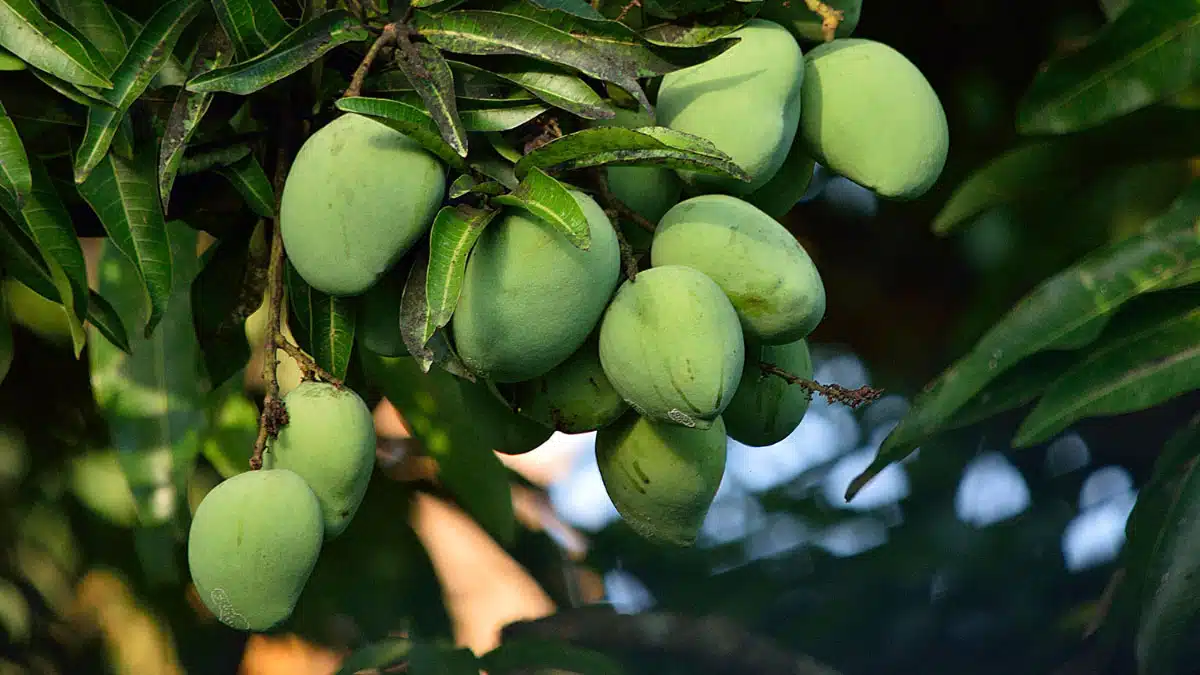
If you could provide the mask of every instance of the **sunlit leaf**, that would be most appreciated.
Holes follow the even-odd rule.
[[[353,298],[331,296],[310,287],[288,262],[286,275],[287,291],[295,322],[288,322],[293,334],[317,364],[335,377],[344,379],[348,370],[353,349],[356,326],[356,304]]]
[[[548,109],[545,105],[530,105],[463,109],[459,110],[459,115],[466,130],[474,132],[487,132],[504,131],[514,129],[536,118]]]
[[[0,189],[8,192],[17,209],[22,208],[32,188],[32,179],[28,159],[22,141],[12,120],[8,115],[6,108],[0,102]]]
[[[547,63],[525,57],[510,56],[490,58],[488,64],[488,72],[522,87],[533,95],[551,105],[586,119],[606,119],[615,116],[615,111],[591,86],[575,75]],[[466,64],[458,64],[458,68],[475,68]]]
[[[465,205],[453,207],[448,206],[441,209],[433,222],[430,235],[430,250],[426,283],[426,297],[430,316],[423,339],[427,343],[434,330],[444,327],[449,321],[458,302],[468,257],[479,236],[499,211],[478,209]]]
[[[103,57],[106,68],[104,75],[110,75],[115,67],[124,58],[128,45],[120,26],[111,9],[104,0],[49,0],[46,4],[93,45]]]
[[[270,181],[256,158],[251,153],[241,159],[231,164],[218,168],[217,172],[229,181],[242,196],[248,206],[258,215],[265,218],[273,217],[275,207],[275,201],[274,190]]]
[[[463,160],[457,153],[442,137],[437,125],[426,111],[413,105],[396,100],[366,97],[350,97],[337,100],[335,105],[340,111],[364,115],[383,123],[416,141],[452,166],[460,169],[465,167]]]
[[[398,51],[395,60],[412,84],[422,100],[427,113],[431,116],[437,125],[443,140],[461,157],[467,157],[466,131],[459,117],[454,90],[454,78],[450,67],[437,48],[427,43],[414,44],[411,56],[403,49]]]
[[[0,46],[37,68],[68,82],[85,86],[108,88],[114,85],[104,73],[106,64],[95,62],[100,52],[93,46],[77,38],[43,14],[34,0],[0,0]]]
[[[212,5],[223,32],[233,44],[239,61],[245,61],[260,54],[288,36],[292,28],[281,15],[274,2],[270,0],[212,0]]]
[[[585,213],[567,187],[535,166],[524,177],[516,190],[508,194],[498,196],[493,199],[495,203],[513,206],[524,209],[552,225],[566,236],[569,241],[578,248],[586,250],[590,248],[590,227]]]
[[[0,72],[6,72],[26,70],[28,67],[26,63],[18,57],[5,49],[0,48]]]

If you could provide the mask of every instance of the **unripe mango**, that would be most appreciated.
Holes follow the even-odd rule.
[[[501,389],[519,413],[549,428],[569,434],[582,433],[599,429],[620,417],[629,407],[613,387],[604,372],[600,361],[598,336],[594,333],[571,357],[541,377]]]
[[[708,429],[695,429],[668,423],[657,423],[631,412],[598,432],[595,445],[596,458],[606,491],[622,518],[638,534],[654,542],[688,547],[694,543],[724,475],[727,449],[726,430],[721,417],[716,417]]]
[[[727,195],[704,195],[681,202],[669,211],[660,222],[656,231],[651,256],[653,266],[685,265],[700,271],[716,282],[729,298],[747,335],[768,344],[782,344],[806,337],[823,318],[826,307],[825,291],[818,271],[803,247],[781,224],[749,203]]]
[[[361,398],[351,389],[313,381],[305,381],[282,399],[289,418],[263,456],[263,468],[278,468],[291,470],[305,479],[319,499],[324,523],[325,539],[334,539],[348,526],[362,501],[375,463],[376,438],[373,416]]]
[[[804,56],[794,37],[778,24],[755,18],[729,35],[742,40],[710,61],[664,75],[657,99],[657,119],[662,125],[707,139],[750,175],[751,182],[691,172],[679,173],[696,191],[747,195],[764,186],[782,166],[796,133],[802,110],[801,91],[805,75]]]
[[[870,40],[850,38],[819,45],[808,54],[803,90],[803,114],[800,125],[801,135],[808,150],[822,165],[884,198],[900,200],[914,199],[926,193],[940,176],[947,158],[949,135],[946,117],[938,96],[922,73],[901,53],[887,45]]]
[[[367,290],[428,231],[445,194],[444,168],[437,158],[412,139],[369,117],[345,113],[316,132],[303,144],[286,179],[281,205],[281,230],[287,256],[301,277],[313,288],[335,296],[359,295]]]
[[[781,442],[799,426],[811,403],[809,393],[803,388],[789,383],[780,377],[762,372],[760,363],[769,363],[801,378],[812,379],[813,367],[807,341],[800,340],[792,343],[780,345],[765,345],[747,341],[745,364],[741,380],[731,402],[723,414],[728,435],[742,444],[753,447],[763,447]]]
[[[543,375],[577,350],[596,326],[620,277],[620,255],[614,228],[601,207],[588,195],[572,190],[590,225],[590,247],[580,250],[551,224],[521,209],[511,209],[488,225],[480,236],[468,261],[458,304],[450,323],[460,358],[473,372],[498,383],[520,382]]]
[[[398,266],[393,268],[363,295],[358,312],[358,319],[356,329],[356,339],[363,347],[383,356],[395,357],[408,355],[408,350],[403,341],[400,330],[400,309],[404,286],[407,279],[408,268]]]
[[[757,16],[776,22],[788,29],[797,39],[815,42],[824,42],[823,19],[808,8],[804,0],[765,0]],[[825,4],[832,9],[843,12],[843,16],[835,32],[835,38],[849,37],[857,27],[862,9],[862,0],[824,0]]]
[[[640,414],[653,420],[706,430],[728,405],[740,378],[744,359],[743,335],[736,312],[721,288],[711,279],[693,268],[681,266],[664,266],[648,269],[621,286],[600,323],[600,358],[603,369],[615,389]]]
[[[262,469],[239,474],[224,481],[208,492],[197,508],[190,527],[188,545],[189,568],[197,593],[206,606],[225,625],[238,630],[261,632],[275,627],[289,617],[317,561],[323,540],[323,523],[318,499],[303,478],[291,471]]]
[[[802,140],[798,136],[793,142],[783,165],[767,184],[744,199],[773,218],[782,220],[805,195],[811,183],[815,168],[815,162],[804,147]]]

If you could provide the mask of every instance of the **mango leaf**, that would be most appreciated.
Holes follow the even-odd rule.
[[[258,215],[265,218],[269,218],[273,216],[275,208],[275,201],[274,190],[270,181],[256,158],[251,153],[241,159],[231,164],[218,168],[217,173],[228,180],[242,196],[248,206]]]
[[[168,53],[162,67],[149,82],[148,89],[159,89],[165,87],[182,87],[186,79],[186,72],[185,67],[172,52]],[[143,29],[143,24],[116,7],[110,7],[111,12],[124,35],[125,44],[133,44]],[[58,0],[66,3],[71,0]]]
[[[197,130],[202,119],[208,110],[212,99],[212,93],[195,93],[181,87],[166,122],[160,146],[158,174],[158,186],[164,212],[168,209],[171,189],[184,158],[185,151]],[[203,39],[197,49],[187,79],[229,64],[233,56],[233,51],[223,30],[213,29]]]
[[[1079,50],[1051,60],[1036,77],[1018,106],[1017,117],[1018,130],[1024,134],[1069,132],[1087,128],[1157,102],[1181,92],[1200,79],[1200,61],[1194,53],[1196,43],[1200,41],[1200,5],[1194,0],[1159,0],[1151,2],[1135,2],[1102,29],[1095,39]]]
[[[508,81],[498,77],[481,68],[468,63],[446,59],[453,74],[455,96],[460,99],[484,101],[527,101],[533,99],[532,95]],[[402,70],[388,70],[367,78],[364,82],[363,92],[382,93],[415,92],[415,87]]]
[[[454,91],[454,78],[450,67],[438,49],[427,43],[416,43],[411,54],[405,49],[397,50],[395,61],[415,88],[424,103],[426,111],[436,123],[443,139],[460,157],[467,157],[466,131],[459,117]]]
[[[586,19],[605,20],[605,16],[584,0],[528,0],[538,6],[548,10],[559,10]]]
[[[186,87],[189,92],[226,92],[241,95],[248,95],[292,75],[333,49],[346,43],[366,40],[369,36],[365,28],[345,10],[333,9],[300,26],[266,51],[253,58],[203,73],[189,80]]]
[[[995,379],[959,409],[957,413],[940,428],[939,433],[966,427],[991,418],[1002,413],[1025,406],[1035,401],[1064,373],[1081,359],[1078,354],[1067,351],[1047,351],[1032,355]]]
[[[309,353],[317,364],[335,377],[344,379],[348,370],[353,349],[356,326],[356,304],[354,298],[345,298],[328,295],[310,287],[296,271],[289,262],[286,273],[287,290],[295,322],[289,322],[289,326],[302,347]]]
[[[447,646],[425,642],[415,642],[409,654],[406,672],[415,675],[478,675],[480,669],[478,660],[470,649]]]
[[[587,119],[607,119],[615,116],[615,111],[591,86],[575,75],[555,66],[533,59],[515,56],[505,57],[501,56],[488,59],[488,70],[491,74],[517,85],[548,104]],[[459,67],[475,67],[459,63]]]
[[[627,63],[617,61],[569,33],[520,15],[481,10],[459,10],[435,14],[417,10],[415,24],[418,31],[435,46],[450,52],[483,56],[520,55],[573,68],[587,75],[617,85],[631,94],[648,110],[652,109],[637,79],[636,69]]]
[[[499,210],[484,210],[465,205],[442,207],[431,226],[430,249],[426,281],[426,301],[429,307],[429,318],[422,338],[426,344],[435,330],[444,327],[449,321],[456,307],[461,290],[468,256],[483,230],[497,214]]]
[[[355,650],[344,659],[335,675],[357,675],[364,671],[373,671],[382,672],[385,668],[405,661],[410,653],[412,645],[411,641],[406,638],[391,638],[366,645]]]
[[[1044,441],[1083,418],[1124,413],[1149,408],[1189,391],[1200,389],[1200,298],[1188,298],[1184,310],[1168,314],[1111,339],[1106,339],[1094,345],[1086,357],[1053,383],[1017,431],[1013,447],[1026,447]]]
[[[10,52],[0,47],[0,72],[20,71],[28,69],[27,64],[22,60]]]
[[[617,127],[600,127],[580,130],[553,140],[525,155],[515,165],[516,176],[524,176],[531,168],[536,167],[548,172],[563,171],[603,165],[646,166],[658,166],[732,177],[749,181],[749,175],[728,156],[707,140],[663,127],[645,127],[637,129],[628,129]]]
[[[566,236],[569,241],[578,248],[585,250],[590,249],[590,226],[582,208],[567,187],[540,169],[533,167],[513,192],[493,198],[495,203],[522,208],[552,225]]]
[[[498,182],[494,181],[479,181],[467,173],[457,177],[452,183],[448,189],[448,194],[451,199],[456,199],[471,193],[475,193],[494,196],[501,194],[505,191],[504,186]]]
[[[231,379],[215,393],[222,394],[217,403],[208,407],[208,432],[202,442],[201,453],[223,479],[249,470],[249,462],[257,434],[259,422],[259,409],[242,391],[244,385],[240,379]]]
[[[212,0],[212,5],[223,32],[232,43],[239,61],[245,61],[262,53],[288,36],[292,29],[271,0]]]
[[[472,381],[476,380],[473,374],[459,359],[443,330],[432,327],[432,313],[430,305],[426,298],[426,293],[429,264],[429,242],[422,242],[412,256],[412,263],[408,271],[401,296],[400,315],[400,333],[406,349],[423,372],[428,373],[434,363],[456,376]]]
[[[103,73],[108,76],[125,55],[128,45],[120,25],[112,11],[104,0],[48,0],[46,4],[96,48],[103,58],[106,69]]]
[[[597,651],[573,645],[564,641],[528,637],[515,639],[506,639],[498,646],[480,657],[481,668],[490,674],[498,675],[515,674],[547,670],[564,671],[581,675],[620,675],[625,672],[624,667],[615,659]]]
[[[172,261],[165,220],[157,193],[153,158],[148,152],[130,162],[108,152],[77,190],[98,216],[114,247],[130,260],[143,283],[149,310],[143,334],[149,338],[163,316],[172,291]]]
[[[17,129],[2,103],[0,103],[0,188],[9,194],[17,209],[22,208],[28,195],[32,190],[32,178],[27,155]]]
[[[363,115],[381,122],[413,139],[453,167],[461,169],[466,168],[463,159],[457,153],[442,137],[437,125],[426,111],[410,104],[390,99],[363,97],[338,98],[334,106],[341,111]]]
[[[536,118],[547,110],[547,106],[534,104],[534,105],[480,108],[460,109],[459,115],[466,130],[473,132],[494,132],[514,129]]]
[[[1159,232],[1149,229],[1099,249],[1041,284],[1019,302],[975,344],[971,351],[946,370],[917,397],[907,415],[885,439],[870,466],[851,482],[846,495],[849,500],[873,477],[887,465],[908,455],[922,440],[936,434],[959,409],[989,383],[1028,356],[1051,348],[1099,317],[1110,313],[1139,294],[1169,287],[1177,278],[1188,274],[1200,261],[1200,232],[1187,227]]]
[[[102,98],[101,90],[70,83],[46,72],[35,69],[31,71],[37,79],[69,100],[83,106],[101,105],[106,106],[110,105]]]
[[[201,0],[173,0],[159,7],[146,24],[113,74],[113,88],[104,92],[105,99],[112,107],[92,106],[89,110],[85,136],[76,154],[75,163],[75,182],[81,184],[108,151],[118,127],[131,104],[144,92],[152,78],[161,69],[182,33],[203,7]]]
[[[245,366],[251,354],[244,327],[245,321],[261,304],[267,281],[264,271],[269,253],[262,223],[252,231],[236,230],[206,250],[201,261],[201,270],[192,285],[191,298],[194,325],[208,375],[215,388],[221,386]]]
[[[70,83],[91,87],[110,88],[114,84],[104,73],[106,63],[96,63],[99,51],[85,40],[81,40],[48,18],[38,7],[34,0],[0,0],[0,46],[36,68]]]

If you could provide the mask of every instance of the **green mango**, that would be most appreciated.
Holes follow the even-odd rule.
[[[782,441],[798,427],[810,406],[811,398],[806,389],[789,383],[780,377],[761,372],[760,364],[764,362],[773,364],[801,378],[809,379],[813,378],[813,364],[806,340],[800,340],[788,344],[765,345],[747,341],[745,366],[735,394],[723,415],[729,437],[747,446],[758,447],[773,445]]]
[[[803,0],[765,0],[761,5],[758,17],[776,22],[789,30],[799,41],[824,42],[823,21],[819,15],[809,9]],[[862,0],[824,0],[825,4],[832,9],[841,11],[844,15],[835,32],[835,38],[846,38],[853,34],[861,17]]]
[[[803,247],[781,224],[749,203],[727,195],[704,195],[681,202],[665,215],[657,228],[651,253],[652,266],[684,265],[700,271],[717,283],[729,298],[747,335],[768,344],[788,343],[807,336],[822,320],[826,307],[825,291],[819,272]]]
[[[619,281],[621,260],[615,232],[604,210],[588,195],[572,190],[590,225],[590,244],[587,250],[574,246],[557,228],[523,209],[509,209],[485,228],[469,257],[457,307],[451,321],[452,333],[460,358],[474,373],[498,383],[519,382],[541,376],[575,352],[592,332]]]
[[[263,467],[291,470],[305,479],[319,499],[323,518],[325,539],[334,539],[348,526],[362,501],[375,464],[376,439],[373,415],[363,400],[352,389],[321,382],[305,381],[282,399],[289,419],[263,454]]]
[[[706,430],[728,405],[740,378],[744,359],[743,333],[735,309],[717,283],[692,267],[676,265],[653,267],[620,286],[601,323],[599,339],[601,367],[616,390],[640,414],[653,420]]]
[[[639,535],[656,543],[689,547],[694,543],[722,480],[726,463],[727,441],[724,422],[718,416],[707,429],[697,429],[649,420],[631,411],[615,422],[597,433],[595,448],[597,462],[606,491],[623,520]]]
[[[600,361],[598,334],[594,334],[567,360],[539,378],[501,388],[502,393],[513,403],[517,412],[547,427],[568,434],[583,433],[598,429],[612,422],[630,408],[613,387],[604,372]]]
[[[302,477],[285,469],[262,469],[239,474],[222,482],[208,492],[195,511],[188,535],[188,565],[197,593],[207,608],[226,626],[243,631],[263,632],[275,627],[290,616],[317,562],[323,541],[323,522],[319,500]]]
[[[793,142],[783,165],[766,185],[745,198],[748,202],[776,220],[782,220],[805,195],[814,176],[815,162],[804,147],[802,140],[798,136]]]
[[[799,133],[809,153],[823,166],[889,200],[912,200],[925,194],[939,178],[947,158],[949,139],[947,119],[937,94],[918,68],[896,49],[876,41],[848,38],[820,45],[809,52],[803,86],[803,110]]]
[[[445,195],[445,169],[437,158],[412,139],[369,117],[345,113],[311,135],[299,150],[285,182],[281,204],[281,231],[287,256],[300,276],[313,288],[334,296],[362,295],[428,231]]]
[[[801,94],[803,80],[806,76],[802,50],[794,37],[779,24],[755,18],[729,35],[741,40],[721,54],[703,63],[669,73],[663,77],[656,104],[657,119],[662,125],[709,140],[751,176],[750,181],[686,171],[679,174],[697,192],[748,195],[763,187],[782,167],[797,131],[802,109]]]
[[[356,338],[359,344],[377,354],[390,357],[407,356],[409,353],[400,333],[400,311],[402,296],[408,273],[407,266],[396,265],[363,295],[357,315]]]

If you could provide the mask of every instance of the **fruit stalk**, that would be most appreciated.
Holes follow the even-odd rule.
[[[349,85],[343,94],[343,98],[359,96],[365,79],[374,61],[383,47],[388,46],[395,42],[397,38],[397,24],[388,22],[383,28],[381,33],[370,47],[354,73]]]
[[[841,403],[855,409],[860,405],[879,399],[883,394],[885,390],[870,387],[865,385],[852,390],[837,384],[824,385],[812,380],[799,377],[786,371],[774,364],[766,362],[760,362],[759,367],[764,373],[782,378],[790,384],[802,387],[811,393],[817,393],[823,396],[831,403]]]
[[[822,29],[824,40],[827,42],[834,40],[836,31],[844,17],[844,13],[839,10],[835,10],[819,0],[804,0],[806,7],[811,11],[815,13],[822,18]]]

